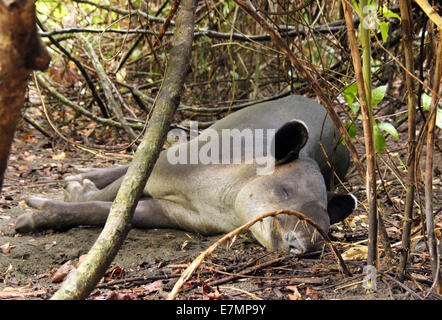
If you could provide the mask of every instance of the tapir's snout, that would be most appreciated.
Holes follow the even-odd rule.
[[[283,242],[284,240],[284,247],[288,248],[288,251],[293,254],[298,255],[319,250],[323,242],[321,240],[321,236],[317,233],[312,234],[308,235],[301,235],[295,231],[289,231],[284,234]]]
[[[324,240],[316,228],[305,221],[301,221],[296,218],[297,222],[294,228],[286,228],[283,234],[283,247],[290,253],[297,255],[321,250],[322,245],[324,244]],[[304,204],[298,209],[305,215],[313,219],[324,232],[328,232],[330,226],[326,209],[321,206],[318,202],[312,201]]]

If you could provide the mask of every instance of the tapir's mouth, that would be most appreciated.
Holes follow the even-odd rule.
[[[299,255],[311,252],[318,250],[322,243],[322,241],[317,241],[320,239],[313,239],[310,235],[302,234],[300,235],[293,231],[285,232],[284,239],[284,243],[290,254]]]
[[[301,239],[297,236],[295,232],[291,231],[290,232],[286,232],[284,236],[284,241],[286,245],[288,245],[289,252],[293,254],[298,255],[307,252],[307,247]]]

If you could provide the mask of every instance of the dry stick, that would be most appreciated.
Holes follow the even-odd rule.
[[[200,265],[205,258],[214,252],[215,249],[220,245],[228,241],[232,242],[236,239],[237,235],[248,229],[257,222],[262,220],[267,217],[274,217],[280,214],[294,215],[299,219],[308,223],[314,227],[326,241],[335,255],[342,270],[347,276],[352,276],[351,272],[348,269],[338,251],[336,250],[328,236],[315,221],[312,220],[300,212],[295,210],[276,210],[264,213],[260,215],[241,226],[230,232],[224,236],[199,255],[183,272],[181,276],[175,284],[174,287],[167,297],[168,300],[174,300],[180,289],[183,286],[184,282],[188,280],[193,273]]]
[[[414,0],[421,8],[432,21],[434,23],[438,26],[439,30],[442,30],[442,18],[428,2],[427,0]]]
[[[216,280],[210,281],[206,284],[213,286],[225,283],[231,281],[240,277],[247,277],[247,274],[260,270],[269,266],[280,262],[287,258],[285,257],[280,257],[278,258],[272,259],[246,269],[237,273],[232,273],[222,272],[217,270],[213,270],[214,272],[218,272],[224,274],[228,274],[228,276],[227,277]]]
[[[393,254],[388,236],[381,212],[378,212],[378,226],[380,233],[381,237],[380,238],[382,242],[387,260],[387,264],[388,266],[392,260],[393,262]],[[385,185],[384,180],[382,177],[380,177],[382,186],[386,195],[390,202],[394,205],[394,204],[391,200]],[[378,164],[376,161],[376,166],[380,176],[380,169]]]
[[[182,94],[184,81],[189,71],[189,64],[192,46],[194,25],[194,14],[197,0],[183,0],[177,16],[175,34],[171,42],[172,46],[169,57],[169,62],[163,85],[158,95],[156,106],[152,113],[146,133],[134,156],[111,208],[106,224],[100,235],[84,260],[74,272],[69,275],[60,288],[51,299],[81,299],[87,297],[101,277],[117,253],[129,230],[135,209],[144,187],[158,157],[165,140],[168,129]]]
[[[287,57],[293,65],[307,81],[326,109],[333,122],[338,129],[345,142],[362,179],[365,180],[365,170],[363,165],[347,131],[341,122],[336,112],[333,108],[331,102],[317,82],[298,60],[279,34],[250,4],[251,3],[240,0],[233,0],[239,5],[266,30],[276,45]]]
[[[394,282],[402,288],[408,292],[414,297],[418,300],[422,300],[424,299],[408,287],[404,285],[404,284],[392,277],[385,273],[381,272],[380,273],[381,275]]]
[[[433,191],[432,187],[433,179],[433,156],[435,140],[435,133],[436,111],[439,100],[436,93],[440,91],[440,86],[442,75],[442,30],[440,30],[439,36],[439,41],[436,56],[436,63],[433,84],[434,82],[431,105],[430,116],[428,120],[426,165],[425,174],[425,205],[426,227],[428,243],[433,279],[435,285],[436,293],[441,294],[442,290],[442,278],[440,274],[439,262],[439,258],[437,250],[437,240],[435,234],[433,207]]]
[[[402,242],[402,251],[399,268],[399,280],[404,281],[410,247],[410,237],[413,215],[413,208],[415,188],[416,170],[416,103],[415,88],[413,79],[408,72],[405,75],[405,82],[407,93],[408,127],[408,154],[407,165],[408,171],[406,183],[406,196],[403,221]],[[401,24],[403,36],[402,40],[405,60],[405,68],[412,74],[414,69],[413,48],[413,43],[411,3],[407,0],[399,0],[402,21]]]
[[[376,195],[376,174],[374,145],[373,134],[373,128],[370,110],[366,97],[372,92],[367,93],[364,84],[364,80],[369,82],[369,79],[364,79],[359,52],[358,44],[355,33],[353,19],[351,11],[351,6],[347,1],[343,1],[342,4],[344,11],[345,18],[348,30],[347,33],[350,46],[355,73],[357,81],[358,91],[360,97],[361,111],[363,119],[363,127],[365,143],[365,147],[367,158],[367,179],[366,183],[368,204],[369,208],[369,221],[368,248],[367,265],[376,265],[377,257],[377,218]],[[364,22],[360,24],[363,26]]]
[[[90,57],[91,61],[94,66],[104,93],[111,107],[114,114],[119,121],[122,125],[124,129],[129,135],[133,139],[137,139],[138,136],[133,130],[127,123],[116,101],[113,96],[111,85],[111,81],[106,73],[95,52],[90,42],[90,38],[87,38],[80,35],[79,38],[81,40],[85,50]]]
[[[49,40],[70,60],[76,65],[80,72],[83,76],[92,94],[100,109],[102,114],[105,118],[109,117],[106,107],[100,97],[93,83],[88,74],[83,66],[80,61],[70,54],[55,38],[50,35],[48,35]],[[37,19],[37,24],[42,31],[47,31],[46,30],[42,23]]]
[[[164,23],[161,28],[158,36],[154,44],[154,47],[156,47],[160,45],[161,41],[167,30],[180,4],[181,0],[175,0],[175,1],[172,5],[169,13]]]

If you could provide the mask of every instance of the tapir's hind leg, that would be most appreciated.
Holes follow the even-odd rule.
[[[92,181],[85,179],[82,181],[72,181],[68,182],[66,187],[64,191],[64,201],[69,202],[76,202],[99,201],[108,201],[112,202],[115,198],[120,187],[122,182],[123,176],[113,182],[102,189],[98,189]]]
[[[122,181],[123,177],[127,171],[128,166],[122,166],[118,167],[105,169],[76,169],[82,173],[73,176],[69,176],[65,178],[67,185],[64,191],[64,201],[69,202],[103,201],[113,201],[115,198]]]
[[[111,168],[75,168],[78,174],[66,177],[65,181],[69,182],[72,181],[76,181],[81,182],[86,179],[92,181],[96,188],[102,189],[121,177],[126,174],[128,168],[127,164],[123,166],[119,166]]]
[[[61,201],[33,197],[26,200],[28,205],[39,210],[39,211],[22,215],[18,217],[15,225],[15,231],[22,233],[46,229],[65,229],[80,225],[86,225],[103,226],[105,223],[112,204],[112,202],[98,201],[94,201],[78,203],[68,203]],[[155,199],[140,200],[133,216],[132,226],[139,228],[176,228],[175,224],[168,219],[159,201]]]

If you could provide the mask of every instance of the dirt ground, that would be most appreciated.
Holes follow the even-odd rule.
[[[58,270],[61,275],[59,281],[64,277],[61,265],[76,265],[81,256],[87,253],[100,232],[100,228],[78,227],[62,232],[47,231],[33,234],[16,234],[14,230],[15,218],[31,209],[25,205],[23,199],[29,194],[58,200],[63,198],[63,177],[74,171],[74,166],[95,167],[106,167],[114,165],[116,160],[94,157],[66,146],[64,151],[60,142],[55,149],[40,133],[24,124],[17,133],[0,201],[0,299],[48,299],[60,286],[53,271]],[[377,290],[368,292],[363,286],[362,270],[365,262],[363,256],[354,255],[345,261],[353,276],[349,278],[341,273],[332,252],[326,247],[322,253],[300,258],[265,250],[249,234],[243,234],[228,251],[225,247],[219,248],[187,283],[179,294],[177,299],[352,299],[418,299],[424,297],[431,286],[431,270],[426,253],[418,250],[411,258],[410,279],[403,284],[394,279],[393,269],[389,269],[382,250],[381,259],[384,274],[378,277]],[[103,279],[91,295],[89,299],[165,299],[184,267],[221,236],[205,237],[176,230],[155,229],[149,230],[133,229]],[[365,210],[360,206],[347,225],[334,226],[330,234],[340,252],[366,245],[367,225],[364,219]],[[398,235],[399,220],[390,219],[391,224],[387,224],[391,242],[396,244],[400,239]],[[357,175],[352,176],[350,184],[358,199],[365,199],[364,193]],[[398,259],[397,246],[393,246],[395,259]],[[427,298],[438,299],[439,295],[431,294]]]

